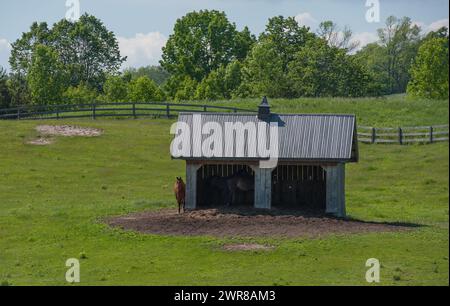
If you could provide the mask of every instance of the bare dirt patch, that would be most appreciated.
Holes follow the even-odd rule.
[[[49,145],[53,143],[55,141],[51,138],[39,137],[26,142],[28,143],[26,144],[42,146],[47,145]]]
[[[190,211],[179,215],[175,209],[163,209],[163,210],[143,212],[124,216],[106,219],[106,222],[111,226],[150,234],[196,236],[237,237],[318,237],[331,234],[350,234],[357,233],[403,231],[410,229],[412,225],[403,225],[365,222],[352,220],[346,220],[323,216],[302,215],[297,212],[281,211],[262,211],[250,209],[246,210],[210,209]]]
[[[96,137],[102,135],[102,130],[93,128],[82,127],[67,125],[40,125],[36,127],[37,132],[41,135],[50,136],[60,136],[71,137],[75,136],[88,137]]]

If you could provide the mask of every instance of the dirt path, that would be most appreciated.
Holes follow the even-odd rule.
[[[287,212],[266,212],[251,210],[237,212],[232,210],[213,209],[189,211],[179,216],[176,210],[170,209],[144,212],[109,219],[105,221],[111,226],[146,233],[156,234],[201,236],[203,235],[222,237],[318,237],[333,234],[345,234],[375,232],[401,231],[410,229],[410,227],[387,224],[343,220],[321,216],[304,216]]]

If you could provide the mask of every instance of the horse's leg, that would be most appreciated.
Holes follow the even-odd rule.
[[[182,213],[181,212],[181,204],[182,203],[178,202],[178,214]]]

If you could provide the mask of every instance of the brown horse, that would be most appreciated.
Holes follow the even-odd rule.
[[[185,197],[186,187],[181,177],[176,177],[177,180],[174,186],[174,191],[175,195],[178,205],[178,212],[180,215],[181,211],[181,206],[183,209],[183,213],[185,210]]]

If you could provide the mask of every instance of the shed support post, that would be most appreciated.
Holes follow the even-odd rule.
[[[185,207],[188,209],[196,209],[197,203],[197,171],[200,167],[200,165],[187,162],[186,165],[186,186]]]
[[[341,163],[334,166],[325,166],[326,174],[326,213],[335,215],[337,217],[346,217],[345,198],[345,164]]]
[[[268,168],[261,168],[258,166],[251,166],[255,174],[255,179],[254,202],[254,208],[263,209],[271,209],[271,200],[272,178],[272,170],[274,169]]]

